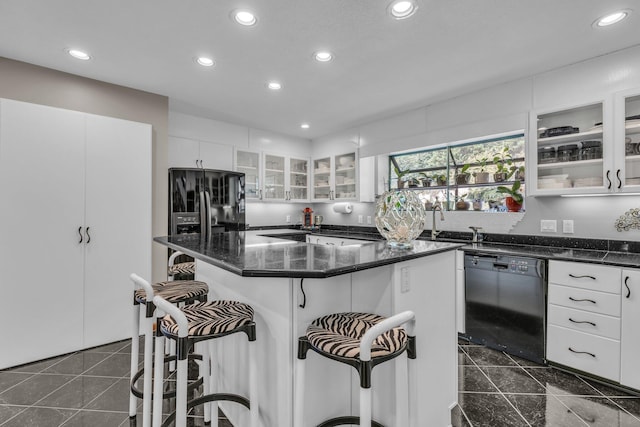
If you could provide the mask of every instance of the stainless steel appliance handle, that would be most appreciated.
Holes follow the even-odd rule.
[[[201,234],[204,234],[206,229],[204,228],[206,224],[206,220],[207,208],[206,210],[204,191],[200,191],[199,197],[200,205],[200,230]]]
[[[205,211],[206,221],[206,230],[208,234],[209,232],[210,234],[212,225],[211,218],[211,201],[209,193],[206,191],[204,192],[206,207]]]

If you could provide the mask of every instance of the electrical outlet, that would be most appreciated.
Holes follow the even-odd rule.
[[[363,224],[363,215],[358,215],[358,224]]]
[[[410,272],[409,267],[402,267],[401,270],[401,290],[400,288],[401,293],[405,293],[410,291]]]
[[[291,222],[291,215],[286,215],[286,222],[289,223]]]
[[[569,234],[573,234],[574,232],[574,224],[573,220],[564,220],[562,221],[563,229],[563,233]]]
[[[557,232],[557,221],[555,220],[541,220],[540,223],[540,231],[543,232]]]
[[[372,218],[369,214],[367,217],[367,224],[370,225],[372,224]]]

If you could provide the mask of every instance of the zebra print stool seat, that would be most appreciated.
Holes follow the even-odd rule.
[[[205,282],[189,280],[159,282],[152,285],[134,273],[130,277],[134,284],[133,301],[134,306],[132,339],[129,416],[133,420],[137,415],[137,399],[141,397],[143,401],[142,416],[142,427],[151,427],[152,391],[152,376],[153,346],[153,330],[156,307],[152,300],[156,295],[160,295],[172,304],[187,304],[199,301],[206,301],[209,291],[209,287]],[[143,355],[143,368],[139,370],[139,336],[142,332],[145,338],[145,343]],[[135,386],[137,382],[144,374],[142,391]],[[141,316],[141,305],[145,306],[144,314]],[[161,352],[164,359],[164,348]],[[145,372],[150,373],[144,376]]]
[[[175,264],[168,266],[168,276],[174,276],[180,274],[195,274],[195,262],[184,262]]]
[[[160,296],[155,296],[153,301],[159,312],[157,327],[156,349],[163,347],[163,337],[176,341],[177,355],[176,400],[176,410],[161,425],[162,415],[162,393],[163,373],[162,362],[156,350],[156,359],[154,372],[153,423],[154,427],[171,425],[175,420],[175,427],[185,427],[187,422],[187,411],[196,405],[205,404],[205,422],[217,420],[217,401],[224,400],[238,403],[249,409],[249,422],[241,424],[252,427],[259,427],[258,387],[257,382],[256,328],[253,318],[254,312],[252,307],[241,302],[220,300],[194,303],[180,307],[175,306]],[[202,345],[206,341],[224,337],[236,333],[245,333],[248,339],[249,367],[249,399],[236,394],[214,392],[216,382],[212,380],[214,364],[211,363],[211,347],[207,350],[202,351],[202,369],[204,380],[203,395],[188,402],[187,389],[187,356],[191,348],[197,344]]]
[[[316,319],[309,325],[304,336],[298,339],[298,359],[296,367],[296,393],[298,397],[296,404],[294,427],[303,427],[304,391],[304,360],[309,349],[327,358],[350,365],[356,369],[360,378],[360,417],[348,416],[334,418],[322,422],[318,427],[358,424],[367,427],[382,427],[381,423],[371,420],[371,370],[377,365],[397,357],[406,351],[409,361],[416,358],[416,345],[413,330],[415,321],[413,312],[407,311],[388,318],[373,314],[347,312],[327,315]],[[409,421],[415,420],[413,413],[414,408],[410,405]],[[409,391],[412,386],[412,375],[409,375]],[[411,362],[407,367],[411,370]],[[406,329],[400,326],[405,325]]]
[[[189,303],[201,299],[206,300],[209,291],[209,287],[205,282],[192,280],[178,280],[176,281],[171,281],[159,282],[151,285],[153,292],[153,296],[160,296],[169,302],[174,304],[181,303]],[[134,296],[135,303],[140,304],[147,304],[146,289],[135,289]]]

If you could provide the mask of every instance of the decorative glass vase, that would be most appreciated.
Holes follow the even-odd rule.
[[[400,248],[412,248],[411,242],[417,238],[424,231],[426,212],[424,206],[415,192],[408,190],[391,190],[384,193],[378,200],[376,204],[375,223],[377,228],[380,233],[388,242],[389,246]]]

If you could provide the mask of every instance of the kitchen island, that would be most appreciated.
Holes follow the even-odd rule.
[[[294,371],[298,339],[312,320],[325,314],[348,311],[371,312],[386,316],[412,309],[416,314],[418,381],[416,393],[411,398],[418,406],[419,426],[450,426],[450,411],[457,399],[457,370],[455,314],[455,250],[460,244],[417,240],[411,250],[392,249],[382,240],[343,246],[320,245],[273,237],[275,230],[215,234],[207,238],[196,235],[180,235],[155,238],[156,242],[195,257],[197,266],[196,277],[210,284],[210,299],[233,299],[251,304],[256,313],[260,384],[260,409],[262,425],[270,427],[292,426],[294,402],[296,397]],[[358,412],[358,377],[353,368],[330,361],[310,352],[307,359],[305,427],[315,425],[330,417]],[[401,364],[407,360],[404,355],[395,362],[386,363],[374,369],[372,378],[374,418],[386,425],[408,425],[405,409],[398,411],[400,418],[396,422],[396,402],[406,402],[406,373]],[[218,389],[247,395],[246,367],[247,363],[246,340],[230,335],[217,347],[215,359],[220,369]],[[247,411],[238,405],[222,403],[223,411],[235,426],[247,425]]]

